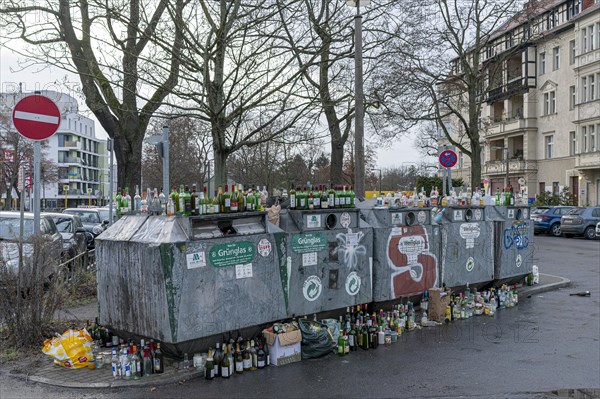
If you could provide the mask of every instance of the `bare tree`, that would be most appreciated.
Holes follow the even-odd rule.
[[[278,35],[282,22],[276,19],[277,10],[272,1],[219,0],[215,1],[199,1],[199,7],[193,9],[189,23],[185,25],[185,38],[186,52],[182,64],[182,83],[177,94],[188,101],[180,106],[209,125],[212,139],[216,182],[222,184],[227,180],[227,161],[232,154],[244,147],[250,147],[272,140],[281,135],[293,133],[292,129],[302,118],[307,109],[303,87],[298,82],[299,73],[294,66],[291,55]],[[303,135],[311,134],[310,126],[303,128]]]
[[[502,60],[519,51],[524,51],[517,44],[526,39],[526,35],[514,32],[512,45],[501,49],[490,48],[490,41],[514,28],[507,23],[507,18],[512,17],[524,22],[533,14],[533,6],[518,12],[521,3],[516,0],[505,0],[492,2],[485,0],[438,0],[432,4],[410,3],[409,13],[421,24],[420,29],[403,30],[397,32],[410,38],[396,48],[398,56],[389,65],[388,71],[393,71],[389,78],[382,77],[376,94],[385,98],[395,95],[398,100],[394,106],[404,119],[412,121],[434,121],[446,139],[471,158],[471,185],[478,188],[481,180],[482,125],[480,121],[482,106],[488,99],[486,93],[502,80]],[[494,51],[495,57],[486,60],[485,53],[490,50]],[[448,121],[452,122],[452,129],[448,128]]]
[[[84,0],[80,1],[56,0],[41,3],[34,0],[4,0],[0,8],[0,27],[5,33],[4,44],[27,58],[26,66],[46,67],[52,65],[77,74],[81,82],[81,91],[89,108],[114,142],[115,153],[118,165],[118,182],[121,187],[128,187],[132,191],[134,184],[140,184],[142,144],[145,133],[152,116],[178,83],[184,21],[184,9],[189,0],[145,2],[138,0]]]
[[[198,184],[201,191],[201,185],[209,180],[207,164],[211,150],[209,127],[204,123],[192,117],[171,118],[169,125],[169,170],[170,180],[173,185],[187,185]],[[146,144],[144,148],[142,167],[143,182],[145,187],[157,187],[162,188],[162,160],[159,153],[154,145]],[[162,118],[159,123],[155,123],[154,134],[159,134],[160,127],[164,125]]]

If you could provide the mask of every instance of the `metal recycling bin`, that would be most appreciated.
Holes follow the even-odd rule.
[[[484,207],[446,207],[441,210],[442,215],[439,225],[442,241],[440,251],[441,257],[440,280],[441,285],[445,284],[448,288],[464,286],[468,284],[475,285],[492,281],[494,277],[494,265],[493,224],[488,219]]]
[[[366,220],[373,228],[374,241],[373,246],[373,299],[376,303],[420,294],[429,289],[438,286],[438,255],[441,242],[438,226],[431,225],[431,209],[425,208],[383,208],[372,207],[360,209]]]
[[[494,278],[500,282],[516,281],[532,272],[533,267],[534,231],[534,224],[530,217],[530,209],[526,206],[495,206],[487,208],[487,212],[494,225],[494,243],[495,251]]]
[[[372,302],[372,265],[373,243],[372,228],[360,218],[359,210],[355,208],[334,208],[313,210],[289,210],[282,212],[280,225],[286,233],[286,250],[288,310],[290,316],[301,316]]]
[[[97,238],[97,279],[100,322],[118,331],[154,338],[167,343],[175,344],[286,318],[286,313],[280,263],[284,248],[284,232],[267,220],[265,211],[233,214],[222,214],[193,217],[139,216],[124,216]]]

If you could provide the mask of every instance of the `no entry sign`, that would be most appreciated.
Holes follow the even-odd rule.
[[[52,136],[57,130],[60,124],[60,112],[56,104],[50,99],[41,95],[32,95],[23,98],[15,105],[12,116],[14,126],[20,134],[29,139],[36,140],[43,140]]]

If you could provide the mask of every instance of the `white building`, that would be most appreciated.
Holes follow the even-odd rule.
[[[501,62],[502,74],[490,81],[481,117],[481,138],[484,150],[482,156],[482,176],[490,181],[491,191],[504,187],[507,168],[510,182],[516,190],[524,192],[530,199],[546,191],[557,193],[567,186],[580,206],[600,204],[600,0],[530,0],[524,7],[530,7],[532,16],[510,21],[493,34],[482,57],[484,65]],[[470,178],[470,159],[459,153],[461,168],[453,173],[468,182]]]
[[[38,93],[53,100],[57,105],[61,114],[61,120],[59,128],[55,134],[47,140],[47,145],[44,150],[46,158],[56,163],[58,170],[58,181],[54,183],[45,183],[41,188],[42,208],[64,208],[66,204],[70,207],[89,204],[96,205],[103,204],[108,201],[109,183],[109,155],[106,145],[106,140],[97,138],[95,134],[95,124],[93,120],[79,113],[78,102],[74,97],[54,91],[44,90]],[[23,97],[34,93],[1,93],[1,99],[4,110],[11,110],[18,101]],[[116,178],[116,165],[114,170]]]

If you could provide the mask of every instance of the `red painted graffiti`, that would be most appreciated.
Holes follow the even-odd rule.
[[[420,225],[393,228],[388,239],[388,263],[392,271],[391,285],[392,295],[396,298],[404,296],[417,295],[437,285],[438,272],[437,269],[437,257],[430,252],[430,246],[428,236],[424,227]]]

